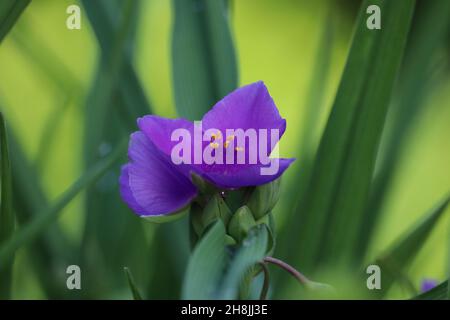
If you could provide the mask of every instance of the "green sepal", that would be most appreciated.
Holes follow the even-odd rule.
[[[181,209],[172,213],[162,215],[148,216],[140,216],[145,220],[154,223],[162,223],[171,222],[182,218],[189,212],[190,206],[189,204]]]
[[[219,219],[223,221],[224,225],[227,225],[232,215],[232,214],[225,202],[219,194],[214,194],[209,200],[204,208],[196,203],[192,204],[190,212],[190,217],[192,228],[195,233],[198,237],[201,237],[207,227]]]
[[[198,237],[202,234],[204,227],[203,228],[202,217],[203,209],[201,206],[194,202],[191,206],[190,211],[190,225],[191,225],[194,232]]]
[[[272,255],[273,252],[276,244],[275,225],[273,216],[272,212],[270,212],[260,219],[256,221],[256,224],[261,224],[265,226],[267,228],[269,236],[268,241],[267,255]]]
[[[212,183],[211,185],[211,183],[200,176],[193,172],[190,173],[192,183],[196,186],[200,193],[201,194],[205,195],[206,194],[213,194],[219,191],[218,190]]]
[[[280,196],[280,191],[281,177],[271,182],[257,187],[253,191],[248,200],[247,205],[252,212],[256,220],[262,218],[272,210],[276,204]]]
[[[247,206],[242,206],[235,212],[230,221],[228,225],[228,234],[232,237],[239,243],[246,237],[250,229],[256,225],[256,222],[250,210]]]
[[[207,203],[204,209],[202,217],[202,222],[205,227],[220,218],[223,222],[225,226],[228,224],[232,216],[232,214],[230,210],[225,202],[219,194],[214,194]]]
[[[237,244],[236,240],[232,237],[228,235],[225,235],[225,241],[226,245],[231,246],[233,246]]]

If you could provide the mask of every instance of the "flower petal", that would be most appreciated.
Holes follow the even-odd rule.
[[[227,171],[202,171],[201,175],[219,187],[226,188],[236,188],[261,185],[272,181],[278,178],[290,165],[295,160],[294,158],[288,159],[280,158],[278,162],[278,167],[275,173],[266,175],[261,173],[261,169],[269,167],[260,164],[252,165],[239,165],[229,166]]]
[[[167,155],[163,154],[142,132],[136,132],[131,135],[129,150],[130,163],[123,167],[120,179],[121,185],[121,194],[124,201],[139,215],[145,216],[152,215],[162,215],[172,213],[184,207],[196,196],[197,190],[187,177],[180,172]]]
[[[172,148],[179,142],[175,141],[171,141],[171,136],[173,132],[178,129],[185,129],[189,131],[192,138],[193,136],[193,130],[194,126],[192,122],[182,118],[174,119],[170,119],[164,118],[154,115],[147,115],[142,117],[137,120],[139,128],[156,147],[162,151],[167,155],[171,155]]]
[[[261,81],[241,87],[237,89],[226,96],[221,100],[203,117],[202,123],[204,131],[211,128],[220,129],[224,135],[226,129],[243,129],[244,131],[248,129],[279,129],[279,137],[281,138],[286,128],[286,120],[281,117],[277,108],[264,83]]]
[[[120,191],[122,198],[134,212],[138,213],[145,212],[143,208],[137,203],[131,191],[129,184],[129,168],[130,164],[124,164],[121,169],[121,173],[119,181],[120,187]]]

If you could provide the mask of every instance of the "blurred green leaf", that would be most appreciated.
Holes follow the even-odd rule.
[[[190,252],[188,228],[189,228],[187,216],[185,218],[170,223],[158,225],[151,246],[148,250],[150,263],[149,264],[152,269],[151,278],[147,286],[148,295],[149,299],[179,299],[182,290],[183,278],[186,272]],[[141,247],[138,252],[143,252]]]
[[[329,82],[333,48],[336,41],[336,37],[335,33],[336,24],[330,11],[327,16],[326,23],[319,40],[319,43],[315,51],[315,59],[314,66],[312,70],[312,78],[309,83],[306,99],[304,105],[305,114],[302,118],[300,151],[297,156],[298,167],[293,166],[294,172],[283,179],[280,197],[279,206],[275,208],[274,213],[286,211],[287,215],[286,219],[287,223],[283,226],[283,230],[278,234],[276,251],[277,255],[288,261],[294,262],[298,256],[296,248],[297,243],[291,239],[298,233],[298,227],[302,222],[303,216],[309,213],[298,209],[304,203],[317,146],[321,131],[316,130],[320,127],[320,115],[324,112],[325,106],[324,102],[326,87]],[[289,277],[284,276],[280,281],[273,282],[275,286],[279,285],[284,286],[290,281]],[[284,290],[275,288],[273,291],[275,296]],[[274,275],[281,274],[280,270],[276,270]]]
[[[361,6],[352,43],[335,101],[319,147],[305,203],[298,211],[306,213],[297,233],[297,249],[306,272],[310,272],[316,263],[339,265],[350,265],[354,263],[354,252],[359,223],[363,217],[380,137],[389,103],[391,92],[401,60],[414,6],[414,0],[396,1],[377,0],[379,1],[365,1]],[[366,9],[368,5],[379,5],[382,13],[382,30],[369,30],[366,25]]]
[[[126,39],[127,45],[125,49],[123,65],[121,71],[118,88],[119,94],[119,98],[123,101],[122,105],[126,106],[123,111],[125,120],[124,123],[129,129],[134,129],[136,125],[136,118],[143,115],[151,112],[151,107],[146,99],[144,91],[139,81],[138,77],[132,64],[132,53],[133,37],[131,36]],[[82,0],[82,2],[101,48],[104,59],[108,56],[115,40],[113,35],[117,34],[119,26],[117,17],[120,13],[117,1],[101,0],[96,1]],[[135,23],[139,20],[135,18],[131,23]],[[140,7],[136,2],[136,8]],[[134,31],[130,30],[132,36]]]
[[[218,290],[220,299],[233,299],[237,298],[239,292],[239,288],[244,277],[248,276],[252,278],[254,274],[247,275],[246,273],[259,262],[261,262],[265,256],[267,251],[269,234],[266,225],[258,225],[250,230],[248,235],[237,250],[230,262],[227,268],[227,271]]]
[[[112,106],[111,102],[115,88],[119,84],[120,74],[125,55],[124,49],[132,30],[133,23],[136,18],[138,13],[136,3],[131,0],[127,0],[125,8],[121,17],[120,24],[115,34],[115,38],[108,48],[109,49],[101,58],[96,80],[88,98],[86,116],[86,127],[85,140],[87,163],[94,161],[98,158],[98,148],[101,144],[104,132],[107,125],[107,116]],[[87,3],[94,3],[91,0]]]
[[[444,300],[448,299],[447,296],[447,288],[449,284],[449,283],[448,279],[442,283],[434,288],[415,297],[412,299],[417,300]]]
[[[30,2],[30,0],[2,0],[0,3],[0,43],[6,35],[14,25],[19,17],[26,7]]]
[[[52,223],[57,219],[62,210],[78,193],[86,188],[94,182],[110,169],[123,154],[126,149],[126,144],[124,140],[115,151],[92,167],[73,184],[54,204],[38,213],[34,219],[28,224],[24,226],[16,232],[12,238],[0,247],[0,268],[4,266],[14,254],[18,248],[31,242]]]
[[[84,141],[84,159],[86,168],[88,168],[117,146],[118,142],[129,133],[127,129],[135,129],[135,117],[150,112],[145,99],[136,104],[137,99],[142,92],[137,82],[123,82],[125,72],[129,72],[131,67],[130,61],[133,47],[136,23],[139,13],[139,1],[102,1],[84,1],[83,3],[100,45],[100,52],[95,79],[90,89],[84,111],[85,122]],[[83,267],[93,270],[85,277],[88,284],[95,282],[95,285],[87,285],[82,293],[87,298],[109,291],[115,290],[121,286],[121,267],[125,264],[132,268],[137,274],[147,267],[145,263],[137,265],[138,251],[147,251],[143,227],[139,218],[129,212],[119,195],[117,180],[121,165],[117,163],[107,174],[88,190],[85,201],[85,221],[80,252]],[[118,250],[122,250],[127,254],[117,255]],[[131,90],[126,99],[124,90]],[[137,96],[130,102],[127,98]],[[119,114],[122,110],[126,114]]]
[[[47,160],[53,155],[50,151],[56,141],[57,141],[58,135],[54,133],[57,132],[65,117],[70,108],[75,101],[75,97],[66,95],[61,99],[62,101],[55,106],[46,121],[43,132],[42,132],[39,143],[38,152],[35,162],[36,171],[42,172],[46,169],[46,165],[49,161]]]
[[[175,20],[172,41],[173,82],[174,86],[176,106],[180,116],[192,120],[199,120],[212,107],[215,102],[236,88],[237,84],[237,67],[234,49],[228,23],[227,11],[223,0],[214,1],[200,0],[173,0]]]
[[[382,292],[386,292],[391,287],[392,283],[402,275],[405,269],[416,255],[417,255],[431,232],[436,225],[439,219],[443,214],[450,200],[448,196],[439,203],[414,226],[392,245],[380,258],[376,259],[375,264],[379,265],[383,272],[382,285]]]
[[[142,300],[141,294],[139,292],[129,269],[130,268],[124,267],[124,271],[126,275],[129,286],[134,300]]]
[[[81,80],[77,78],[71,69],[67,67],[63,60],[44,42],[41,40],[40,36],[36,34],[36,30],[31,27],[28,20],[24,20],[11,35],[12,40],[26,60],[32,63],[33,67],[37,67],[43,77],[47,78],[57,87],[67,95],[69,94],[73,95],[82,91],[83,89]]]
[[[1,156],[0,171],[1,202],[0,211],[0,246],[1,246],[8,242],[13,235],[15,226],[15,217],[12,205],[12,184],[11,169],[8,144],[5,121],[2,113],[0,111],[0,158]],[[0,299],[8,299],[10,296],[12,277],[12,268],[14,259],[12,256],[5,259],[4,266],[0,268]]]
[[[450,1],[437,0],[421,2],[416,12],[409,42],[405,54],[405,59],[397,89],[397,99],[390,108],[381,146],[382,156],[377,162],[379,168],[375,177],[367,206],[366,213],[360,229],[358,252],[359,258],[363,257],[370,242],[373,232],[382,213],[386,197],[389,193],[393,178],[399,164],[399,160],[410,133],[422,112],[434,105],[424,103],[427,96],[433,91],[429,90],[436,84],[432,79],[432,67],[435,62],[435,54],[443,44],[443,40],[447,38],[450,25]]]
[[[61,298],[68,290],[61,290],[60,282],[64,280],[59,277],[57,271],[61,266],[67,266],[67,262],[71,260],[74,251],[66,236],[62,232],[57,224],[53,224],[46,229],[45,233],[32,242],[28,248],[28,252],[31,258],[30,266],[34,267],[39,277],[40,283],[44,291],[48,298]],[[48,206],[48,200],[42,188],[41,182],[35,169],[29,162],[11,127],[8,136],[11,162],[12,167],[13,202],[19,226],[25,225],[35,217],[35,215]]]
[[[205,234],[196,247],[191,255],[185,275],[182,291],[182,299],[211,299],[215,296],[218,285],[227,261],[227,255],[225,247],[225,228],[221,220],[217,220]]]

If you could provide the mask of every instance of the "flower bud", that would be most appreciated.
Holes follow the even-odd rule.
[[[228,234],[235,239],[238,243],[242,241],[246,236],[251,228],[257,224],[250,209],[246,206],[242,206],[236,211],[229,222],[228,227]]]
[[[218,194],[214,194],[209,200],[204,208],[198,205],[193,205],[191,208],[191,223],[192,227],[196,234],[200,237],[204,232],[207,227],[218,219],[221,219],[225,225],[227,225],[232,215],[230,210],[224,200]]]
[[[280,185],[281,179],[279,178],[271,182],[257,187],[256,187],[252,193],[247,203],[248,208],[250,209],[254,216],[256,220],[257,220],[268,214],[273,208],[277,202],[279,198],[280,192]]]

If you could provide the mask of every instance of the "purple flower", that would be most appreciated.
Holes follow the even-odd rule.
[[[258,150],[252,149],[249,144],[250,138],[244,141],[244,145],[240,145],[234,135],[225,133],[230,129],[254,130],[259,133],[265,130],[279,133],[277,138],[282,136],[286,127],[286,121],[280,115],[266,87],[263,82],[257,82],[237,89],[218,102],[202,119],[201,134],[206,134],[207,140],[202,139],[199,144],[189,139],[187,146],[204,154],[208,148],[217,159],[223,160],[210,164],[196,161],[194,152],[181,151],[177,160],[173,152],[181,142],[173,139],[173,133],[178,129],[194,137],[198,129],[194,123],[184,119],[168,119],[152,115],[148,115],[138,119],[139,130],[131,135],[128,153],[130,161],[122,167],[120,182],[121,198],[140,216],[155,216],[168,214],[181,209],[191,202],[198,194],[198,190],[191,180],[191,173],[194,173],[221,189],[233,189],[248,186],[255,186],[267,183],[278,178],[295,159],[277,159],[277,171],[273,174],[262,174],[262,169],[268,167],[267,157],[272,152],[274,145],[278,140],[269,135],[265,141],[258,135]],[[235,157],[243,156],[244,163],[228,163],[226,157],[227,151]],[[261,150],[255,157],[253,153]]]
[[[421,289],[419,290],[423,293],[428,291],[432,289],[437,286],[437,281],[433,279],[423,279],[421,285]]]

